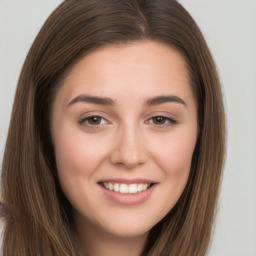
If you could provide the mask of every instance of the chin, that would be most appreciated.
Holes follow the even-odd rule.
[[[99,224],[101,229],[102,229],[107,233],[113,236],[119,237],[122,238],[131,238],[136,237],[143,236],[147,235],[152,228],[161,220],[159,219],[154,218],[148,214],[140,214],[135,211],[134,213],[131,213],[131,211],[127,211],[129,212],[125,214],[114,214],[112,217],[108,218],[101,219],[101,222],[97,224]]]

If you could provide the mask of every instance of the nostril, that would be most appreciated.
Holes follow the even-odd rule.
[[[116,165],[127,169],[133,169],[138,166],[143,165],[146,161],[146,157],[145,157],[143,152],[140,152],[137,154],[136,155],[129,153],[124,154],[123,152],[114,152],[111,156],[111,162]]]
[[[115,145],[111,152],[110,158],[112,163],[121,167],[123,167],[127,169],[133,169],[139,165],[143,164],[147,161],[148,157],[147,150],[145,146],[145,143],[142,143],[143,138],[137,134],[135,134],[135,131],[131,131],[133,132],[128,132],[120,137],[117,138]]]

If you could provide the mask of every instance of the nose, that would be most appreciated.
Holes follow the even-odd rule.
[[[133,169],[140,165],[142,165],[146,163],[148,158],[146,148],[145,142],[143,139],[143,133],[142,135],[138,128],[132,127],[127,127],[121,131],[119,131],[115,145],[115,147],[112,152],[111,155],[111,160],[112,164],[118,165],[123,167],[127,169]]]

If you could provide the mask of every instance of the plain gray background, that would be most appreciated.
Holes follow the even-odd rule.
[[[256,256],[256,0],[224,0],[220,1],[208,0],[180,0],[184,7],[189,11],[196,21],[204,34],[215,60],[223,87],[227,115],[228,131],[228,141],[227,157],[219,203],[218,212],[212,244],[209,250],[209,256]],[[58,0],[0,0],[0,170],[2,161],[3,153],[17,80],[25,57],[38,31],[50,13],[62,1]]]

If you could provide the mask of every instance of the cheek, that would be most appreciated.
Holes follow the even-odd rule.
[[[99,164],[103,159],[106,152],[106,148],[104,140],[99,139],[95,141],[95,136],[86,136],[85,133],[70,125],[64,126],[55,136],[54,146],[55,148],[56,161],[60,171],[66,169],[73,172],[93,172],[95,166]]]
[[[84,133],[76,131],[76,132],[67,129],[66,131],[64,130],[60,131],[55,138],[55,152],[57,168],[60,181],[63,190],[66,194],[73,190],[74,192],[77,186],[81,185],[82,187],[85,182],[93,182],[93,175],[98,166],[104,161],[106,154],[106,147],[97,143],[90,138],[90,136],[85,136]]]
[[[191,133],[189,132],[179,132],[181,133],[174,134],[161,143],[158,148],[155,146],[155,151],[153,155],[155,156],[155,161],[162,170],[164,172],[166,181],[170,184],[174,190],[176,186],[177,191],[182,190],[185,186],[190,170],[192,158],[196,142],[196,132]]]
[[[86,209],[82,209],[86,204],[90,210],[90,196],[95,188],[95,177],[94,175],[98,167],[106,156],[105,147],[94,141],[88,136],[81,132],[75,131],[69,132],[60,131],[56,137],[55,135],[55,154],[59,180],[63,192],[71,204],[76,209],[80,209],[81,211],[90,215]]]
[[[187,182],[190,171],[191,166],[191,162],[196,142],[196,129],[178,129],[174,131],[174,132],[164,136],[158,136],[157,140],[152,140],[151,149],[151,155],[156,165],[156,169],[162,174],[161,178],[156,195],[154,207],[158,209],[155,216],[155,221],[156,223],[166,215],[175,205],[183,192]],[[152,217],[154,211],[152,209]]]
[[[183,172],[187,173],[190,169],[192,157],[194,149],[194,143],[192,147],[186,143],[179,142],[169,146],[165,153],[162,156],[162,163],[167,167],[163,169],[165,169],[167,173],[171,174],[176,175],[182,174]]]

